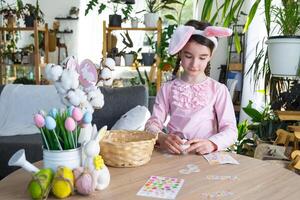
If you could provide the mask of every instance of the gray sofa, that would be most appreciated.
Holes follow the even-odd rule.
[[[129,110],[137,105],[148,106],[148,94],[146,88],[142,86],[133,86],[135,87],[113,88],[100,88],[104,96],[105,104],[103,108],[99,110],[95,110],[93,117],[93,121],[97,126],[98,128],[108,124],[108,128],[111,128],[118,119]],[[41,135],[37,133],[32,135],[5,136],[0,136],[0,180],[10,173],[19,168],[17,167],[9,167],[7,164],[10,157],[19,149],[24,148],[26,153],[27,160],[31,162],[35,162],[42,159],[42,148]],[[0,85],[0,96],[2,91],[5,86]]]

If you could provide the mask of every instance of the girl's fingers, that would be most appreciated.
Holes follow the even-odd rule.
[[[182,153],[180,151],[176,146],[178,144],[174,143],[176,144],[170,142],[170,141],[167,140],[166,143],[167,149],[173,153],[178,154]]]

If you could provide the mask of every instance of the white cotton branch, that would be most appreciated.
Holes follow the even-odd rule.
[[[80,100],[81,100],[79,96],[76,95],[75,91],[71,90],[67,93],[67,98],[68,98],[70,103],[75,106],[79,106],[81,102]]]
[[[111,70],[107,68],[103,68],[101,71],[101,75],[100,73],[101,78],[105,79],[112,78],[112,71]]]
[[[97,89],[96,91],[89,92],[88,95],[88,100],[91,104],[94,107],[98,109],[101,109],[99,108],[103,107],[104,103],[104,97],[100,90],[101,89]]]
[[[63,70],[61,66],[53,64],[47,64],[45,70],[47,80],[48,79],[52,81],[58,81],[61,76],[63,72]]]
[[[90,103],[89,101],[85,101],[81,103],[81,106],[82,112],[87,112],[87,111],[91,113],[95,112],[94,111],[94,108],[93,107]]]
[[[60,81],[56,81],[55,83],[54,81],[54,84],[56,88],[56,90],[57,90],[59,94],[66,94],[67,92],[68,91],[63,88],[65,87],[63,87],[61,82]]]
[[[116,64],[114,60],[115,59],[110,58],[106,58],[104,65],[108,67],[113,70]]]
[[[69,69],[65,69],[62,74],[61,81],[63,88],[67,90],[71,89],[75,89],[78,88],[79,84],[79,74],[74,70]]]

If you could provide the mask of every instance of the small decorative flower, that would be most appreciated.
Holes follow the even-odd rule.
[[[82,119],[83,115],[81,110],[79,108],[75,107],[72,112],[72,117],[78,122]]]
[[[45,119],[45,124],[47,129],[51,130],[55,129],[56,125],[56,122],[53,117],[49,116],[48,115]]]
[[[71,132],[75,130],[76,126],[76,124],[73,118],[69,117],[65,120],[65,128],[69,131]]]
[[[40,114],[35,114],[34,119],[35,125],[39,128],[41,128],[45,126],[45,121],[44,117]]]

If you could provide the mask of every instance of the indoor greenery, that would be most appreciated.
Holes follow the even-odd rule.
[[[146,5],[147,9],[146,9],[147,12],[152,13],[156,13],[164,9],[172,10],[176,10],[175,9],[171,4],[181,4],[181,2],[176,0],[145,0]],[[139,12],[145,11],[145,10],[143,10]]]
[[[251,118],[252,123],[248,125],[248,129],[251,131],[261,140],[268,142],[274,141],[276,137],[276,131],[279,127],[284,129],[286,128],[286,124],[285,122],[281,122],[278,117],[271,108],[270,105],[266,105],[261,112],[258,110],[252,107],[253,103],[254,102],[250,101],[246,107],[243,107],[243,111]]]

